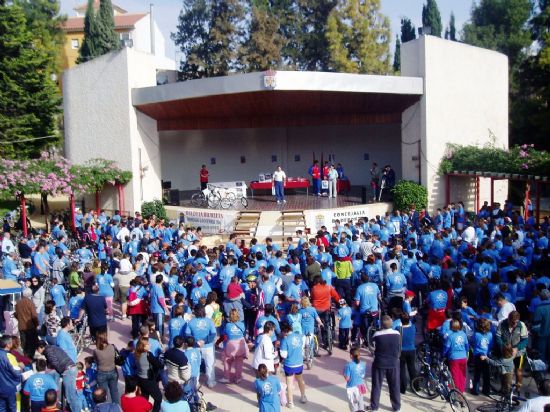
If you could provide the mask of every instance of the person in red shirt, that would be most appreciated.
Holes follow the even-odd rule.
[[[121,396],[121,400],[120,405],[123,412],[148,412],[152,410],[153,406],[146,398],[140,395],[139,387],[138,387],[136,379],[132,377],[126,377],[125,395]]]
[[[207,188],[207,186],[209,179],[209,172],[206,167],[207,166],[203,164],[200,170],[200,180],[201,190],[203,190]]]
[[[328,161],[325,161],[325,162],[322,169],[322,179],[326,181],[328,181],[328,176],[330,169],[330,165]],[[321,192],[326,193],[328,193],[328,188],[326,189],[322,189]]]
[[[321,186],[320,182],[321,176],[321,169],[317,160],[314,160],[313,165],[309,168],[308,172],[312,178],[313,192],[314,195],[320,196],[320,192]]]
[[[319,276],[316,276],[313,280],[313,285],[311,288],[311,302],[313,307],[317,312],[321,320],[323,325],[328,325],[328,316],[332,316],[331,309],[331,301],[339,302],[340,298],[335,289]],[[329,340],[329,332],[325,327],[321,327],[321,331],[323,343],[323,347],[327,349],[328,338]],[[329,352],[329,356],[333,353]]]

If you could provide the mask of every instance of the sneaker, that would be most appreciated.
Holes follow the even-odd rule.
[[[295,407],[294,406],[293,402],[288,402],[287,404],[287,408],[291,409]]]
[[[304,404],[307,403],[307,399],[305,395],[302,395],[300,401],[300,402]]]
[[[281,204],[281,201],[279,200],[277,200],[277,204]]]
[[[217,409],[217,408],[218,407],[213,404],[209,402],[207,402],[206,409],[207,412],[213,411]]]
[[[287,203],[287,201],[285,200],[283,200],[283,203]]]
[[[213,382],[215,383],[209,384],[207,382],[207,386],[209,389],[213,389],[216,385],[217,382]]]
[[[231,381],[230,380],[225,378],[222,378],[217,381],[224,384],[229,384]]]

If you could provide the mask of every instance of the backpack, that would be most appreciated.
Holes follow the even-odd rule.
[[[214,324],[215,327],[221,327],[223,319],[223,315],[219,308],[215,310],[212,316],[212,320]]]

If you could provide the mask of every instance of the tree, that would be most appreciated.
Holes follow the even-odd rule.
[[[246,41],[239,50],[239,64],[245,72],[261,71],[271,68],[278,68],[281,63],[281,49],[284,42],[279,30],[280,27],[278,18],[267,3],[256,2],[252,7],[252,17],[250,27]]]
[[[47,68],[51,65],[51,61],[44,47],[35,47],[33,34],[27,28],[27,24],[24,12],[20,6],[16,4],[6,6],[4,2],[0,2],[0,80],[0,138],[0,157],[7,158],[38,156],[42,148],[57,139],[56,117],[59,112],[60,101],[56,85],[52,79],[52,74]]]
[[[404,19],[401,19],[401,43],[403,43],[416,39],[416,32],[415,28],[410,19],[406,18],[402,18]]]
[[[79,56],[77,60],[77,64],[85,62],[99,56],[98,33],[98,29],[95,11],[93,7],[93,0],[88,0],[87,8],[84,20],[84,37],[82,45],[79,51]]]
[[[172,39],[183,53],[183,58],[180,64],[180,79],[184,80],[226,75],[237,67],[237,50],[243,38],[242,26],[244,17],[244,10],[239,0],[225,0],[221,1],[207,0],[185,0],[179,16],[179,22],[176,32],[171,35]]]
[[[436,0],[427,0],[427,4],[423,5],[422,14],[422,22],[425,29],[429,27],[431,31],[430,30],[430,34],[437,37],[441,37],[442,27],[441,16],[437,4]]]
[[[399,36],[396,35],[396,42],[394,54],[393,68],[394,72],[399,72],[400,70],[400,64],[401,64],[400,60],[401,42]]]
[[[99,11],[97,15],[97,27],[98,43],[97,41],[99,55],[107,54],[112,51],[120,49],[121,44],[119,36],[115,31],[114,14],[113,8],[111,0],[100,0]]]
[[[450,20],[449,25],[445,32],[445,39],[453,41],[456,41],[456,31],[455,20],[455,16],[453,12],[451,12]]]
[[[327,38],[329,46],[330,58],[330,66],[331,70],[358,73],[369,73],[384,74],[388,73],[390,56],[389,49],[390,30],[388,18],[380,13],[380,0],[351,0],[347,1],[341,0],[329,15],[328,22]]]

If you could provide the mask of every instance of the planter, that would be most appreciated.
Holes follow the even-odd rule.
[[[541,178],[542,177],[538,176],[533,177],[536,179],[534,180],[541,180]]]

